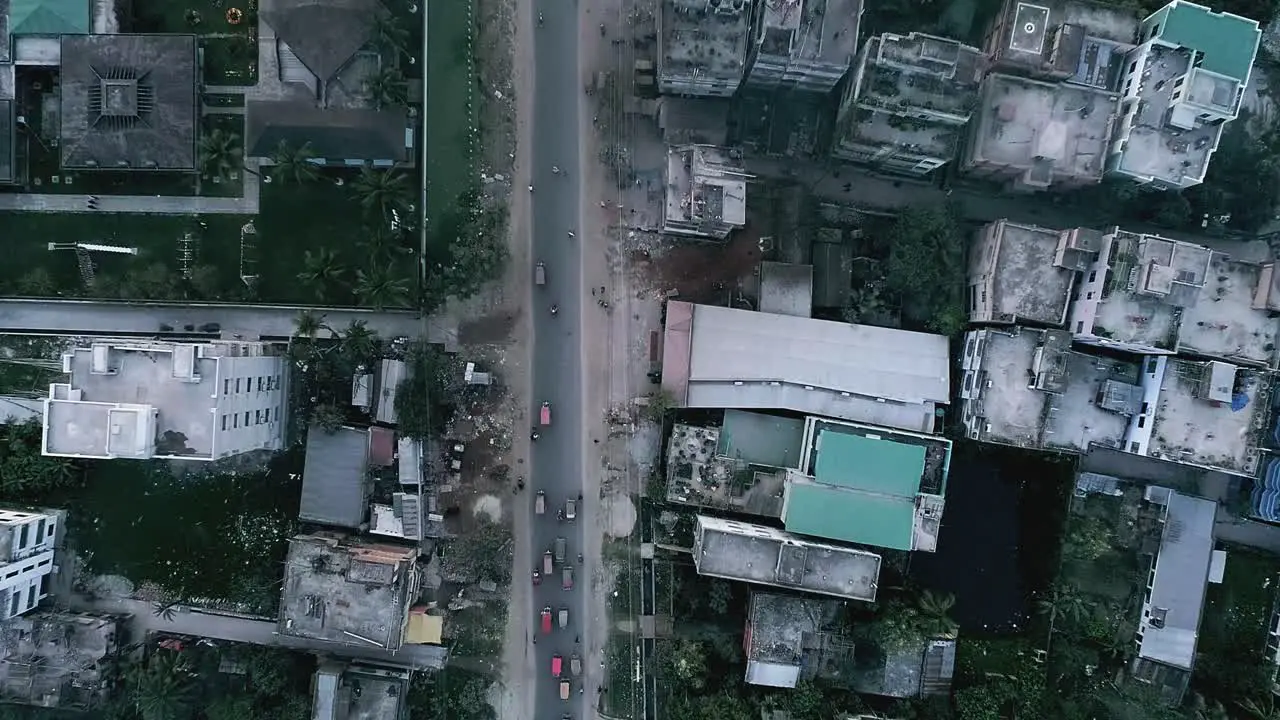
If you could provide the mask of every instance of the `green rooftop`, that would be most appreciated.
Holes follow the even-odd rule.
[[[913,533],[915,509],[914,498],[872,494],[800,479],[792,479],[787,485],[784,524],[788,532],[900,550],[911,550],[913,546]]]
[[[12,0],[10,7],[9,29],[13,36],[87,34],[90,30],[90,0]]]
[[[926,450],[924,446],[897,442],[890,440],[853,434],[823,428],[819,433],[816,445],[815,479],[821,483],[874,493],[912,498],[918,493],[925,468]]]
[[[787,484],[783,520],[787,530],[794,533],[901,550],[912,550],[915,505],[926,463],[926,447],[825,428],[818,433],[813,480],[791,478]]]
[[[1249,76],[1261,37],[1261,30],[1254,20],[1227,13],[1217,13],[1208,8],[1192,3],[1176,0],[1145,19],[1142,29],[1144,39],[1152,32],[1162,41],[1196,51],[1203,56],[1202,69],[1244,82]]]

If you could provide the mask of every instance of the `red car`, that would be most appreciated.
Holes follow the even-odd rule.
[[[545,606],[541,612],[541,628],[543,634],[550,634],[552,627],[552,615],[550,606]]]
[[[558,653],[552,656],[551,666],[552,676],[556,678],[560,677],[562,670],[562,657]]]

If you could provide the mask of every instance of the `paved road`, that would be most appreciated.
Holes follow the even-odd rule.
[[[567,236],[577,229],[579,214],[579,27],[578,4],[552,0],[535,0],[533,11],[542,13],[544,25],[535,28],[532,150],[530,178],[535,187],[532,206],[532,257],[547,264],[547,286],[535,288],[533,314],[533,418],[538,418],[538,405],[545,400],[551,404],[553,424],[542,432],[532,451],[532,486],[547,492],[547,515],[533,518],[532,537],[535,552],[551,548],[559,536],[567,539],[567,560],[576,566],[575,588],[562,591],[559,570],[535,589],[533,611],[569,609],[569,627],[541,637],[535,651],[536,681],[534,717],[540,720],[559,718],[567,712],[576,718],[589,717],[581,682],[574,682],[569,703],[561,701],[550,670],[553,654],[559,653],[567,663],[586,624],[585,613],[589,576],[575,560],[584,547],[581,525],[557,521],[556,508],[562,508],[568,496],[576,499],[583,491],[584,424],[581,331],[585,300],[591,303],[591,296],[583,286],[579,239]],[[548,310],[553,303],[560,307],[555,317]]]
[[[132,303],[99,301],[0,299],[0,333],[37,333],[99,335],[155,335],[161,324],[168,324],[180,330],[187,324],[219,323],[224,339],[239,334],[246,338],[284,338],[292,335],[296,319],[303,308],[291,306],[238,306],[211,304]],[[361,320],[383,337],[407,336],[418,337],[423,333],[424,319],[415,311],[377,311],[350,309],[317,309],[316,313],[334,330],[341,331],[354,320]],[[425,321],[427,338],[431,342],[456,347],[457,329],[434,317]]]

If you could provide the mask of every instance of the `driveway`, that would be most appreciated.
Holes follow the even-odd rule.
[[[583,298],[591,299],[583,286],[579,231],[579,81],[578,51],[581,29],[578,4],[558,0],[535,0],[533,11],[542,15],[542,25],[535,28],[533,80],[533,139],[530,174],[534,189],[532,199],[532,258],[546,264],[547,285],[535,288],[533,312],[533,418],[538,418],[540,403],[549,402],[553,421],[532,448],[532,487],[546,492],[548,514],[534,518],[531,535],[535,554],[552,548],[561,536],[567,543],[566,561],[575,566],[576,586],[568,592],[561,588],[559,570],[534,590],[532,611],[568,609],[569,626],[541,638],[535,649],[536,679],[534,717],[551,719],[568,713],[574,717],[590,717],[579,682],[574,682],[569,704],[559,700],[558,685],[551,676],[551,657],[558,653],[566,660],[583,646],[575,642],[585,628],[585,599],[590,577],[575,560],[584,550],[582,524],[557,521],[557,512],[569,497],[576,499],[583,493],[584,447],[582,344]],[[552,303],[560,307],[556,316],[550,313]],[[530,572],[537,559],[529,558]]]

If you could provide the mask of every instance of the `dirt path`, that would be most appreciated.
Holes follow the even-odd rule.
[[[533,613],[530,585],[526,580],[528,559],[532,554],[530,516],[518,506],[512,509],[514,548],[511,592],[509,601],[502,678],[490,696],[499,720],[531,720],[534,703],[534,659],[529,651],[530,619]],[[515,318],[505,372],[511,393],[520,399],[519,408],[529,408],[532,356],[529,314],[523,310],[532,305],[532,288],[528,271],[532,227],[529,196],[525,193],[511,193],[509,208],[508,239],[510,256],[505,284],[514,303]],[[513,39],[513,61],[509,67],[514,103],[514,117],[508,117],[514,141],[511,187],[523,187],[528,183],[532,125],[532,105],[533,17],[531,4],[502,0],[478,0],[502,4],[512,9],[506,37]],[[528,475],[529,440],[525,433],[513,431],[516,474]],[[515,427],[524,427],[528,420],[524,417]],[[528,499],[521,493],[518,500],[524,503]]]

